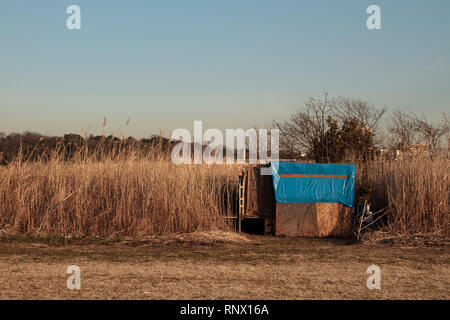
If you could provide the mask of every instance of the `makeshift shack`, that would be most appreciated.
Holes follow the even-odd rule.
[[[352,233],[352,220],[355,186],[355,165],[303,163],[283,162],[272,162],[270,168],[269,175],[260,174],[263,168],[265,174],[269,168],[262,166],[248,167],[241,178],[240,189],[240,221],[246,219],[264,219],[265,233],[274,233],[278,235],[320,237],[332,236],[337,237],[350,237]]]

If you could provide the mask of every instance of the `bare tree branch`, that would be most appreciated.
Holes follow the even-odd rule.
[[[399,110],[396,110],[388,121],[387,128],[390,135],[391,141],[395,148],[403,151],[416,141],[418,134],[416,128],[416,121],[417,117],[413,114],[409,113],[405,113]]]
[[[427,144],[428,148],[432,155],[436,153],[440,147],[442,138],[448,135],[450,128],[448,118],[444,111],[443,117],[439,123],[435,125],[429,121],[424,117],[415,119],[415,126],[417,131],[421,137]]]

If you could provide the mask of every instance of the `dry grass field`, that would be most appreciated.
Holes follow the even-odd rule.
[[[223,215],[235,215],[237,180],[241,168],[237,165],[174,165],[163,153],[133,151],[112,155],[84,154],[82,150],[69,160],[56,153],[46,160],[29,161],[20,157],[0,169],[0,299],[448,299],[450,295],[449,269],[450,257],[448,241],[439,247],[395,247],[384,245],[350,244],[348,240],[314,239],[241,236],[229,232],[233,227]],[[383,234],[406,236],[428,234],[449,239],[449,159],[444,158],[404,159],[396,161],[375,161],[358,166],[357,193],[367,185],[371,188],[370,199],[375,208],[386,208]],[[79,265],[82,273],[82,289],[71,291],[66,286],[68,265]],[[379,265],[382,273],[382,289],[368,290],[366,269],[372,264]]]
[[[415,247],[371,246],[351,243],[347,240],[327,239],[284,238],[228,234],[209,237],[156,239],[138,244],[133,243],[53,245],[42,243],[0,242],[0,299],[448,299],[450,295],[450,251],[448,246],[427,248]],[[366,286],[368,275],[365,270],[371,263],[381,267],[381,290],[369,290]],[[69,290],[66,286],[67,275],[66,270],[69,265],[78,265],[81,269],[81,290]]]
[[[229,230],[229,221],[222,216],[233,215],[239,169],[238,165],[196,165],[175,165],[169,160],[150,155],[146,156],[133,154],[124,159],[119,157],[112,160],[107,158],[97,161],[92,157],[71,162],[57,158],[50,161],[26,162],[15,162],[5,167],[0,167],[0,231],[18,234],[43,234],[108,237],[137,237],[219,229]]]

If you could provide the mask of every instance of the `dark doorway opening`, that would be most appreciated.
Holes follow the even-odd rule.
[[[243,233],[259,235],[264,235],[265,233],[265,219],[263,218],[246,218],[242,220],[241,230]]]

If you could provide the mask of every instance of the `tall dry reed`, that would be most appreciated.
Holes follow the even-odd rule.
[[[168,153],[159,147],[143,150],[123,147],[119,145],[113,148],[90,150],[82,147],[68,158],[66,153],[58,149],[48,157],[35,161],[23,158],[20,154],[9,165],[0,167],[0,229],[9,233],[44,234],[56,234],[84,236],[122,236],[136,237],[208,230],[230,230],[233,220],[223,218],[236,214],[236,196],[238,177],[241,168],[236,165],[175,165],[170,161]],[[373,212],[386,207],[385,223],[390,232],[402,234],[433,233],[449,235],[450,210],[449,205],[449,159],[445,157],[420,157],[416,156],[397,160],[372,161],[357,166],[357,192],[360,197],[365,189],[372,204]]]
[[[0,167],[0,228],[10,233],[45,234],[71,234],[79,236],[128,236],[135,237],[207,230],[229,230],[231,220],[222,217],[233,214],[239,167],[224,165],[175,165],[156,152],[140,153],[131,152],[122,157],[105,157],[99,160],[94,156],[80,157],[67,161],[56,156],[48,161],[24,162],[17,160],[5,167]]]
[[[449,204],[450,192],[449,176],[450,160],[444,156],[439,156],[432,158],[426,155],[416,155],[414,156],[405,156],[401,159],[385,161],[375,161],[366,163],[359,166],[357,179],[359,188],[369,189],[370,197],[374,211],[386,208],[385,223],[390,232],[405,235],[431,233],[449,235],[450,208]]]

